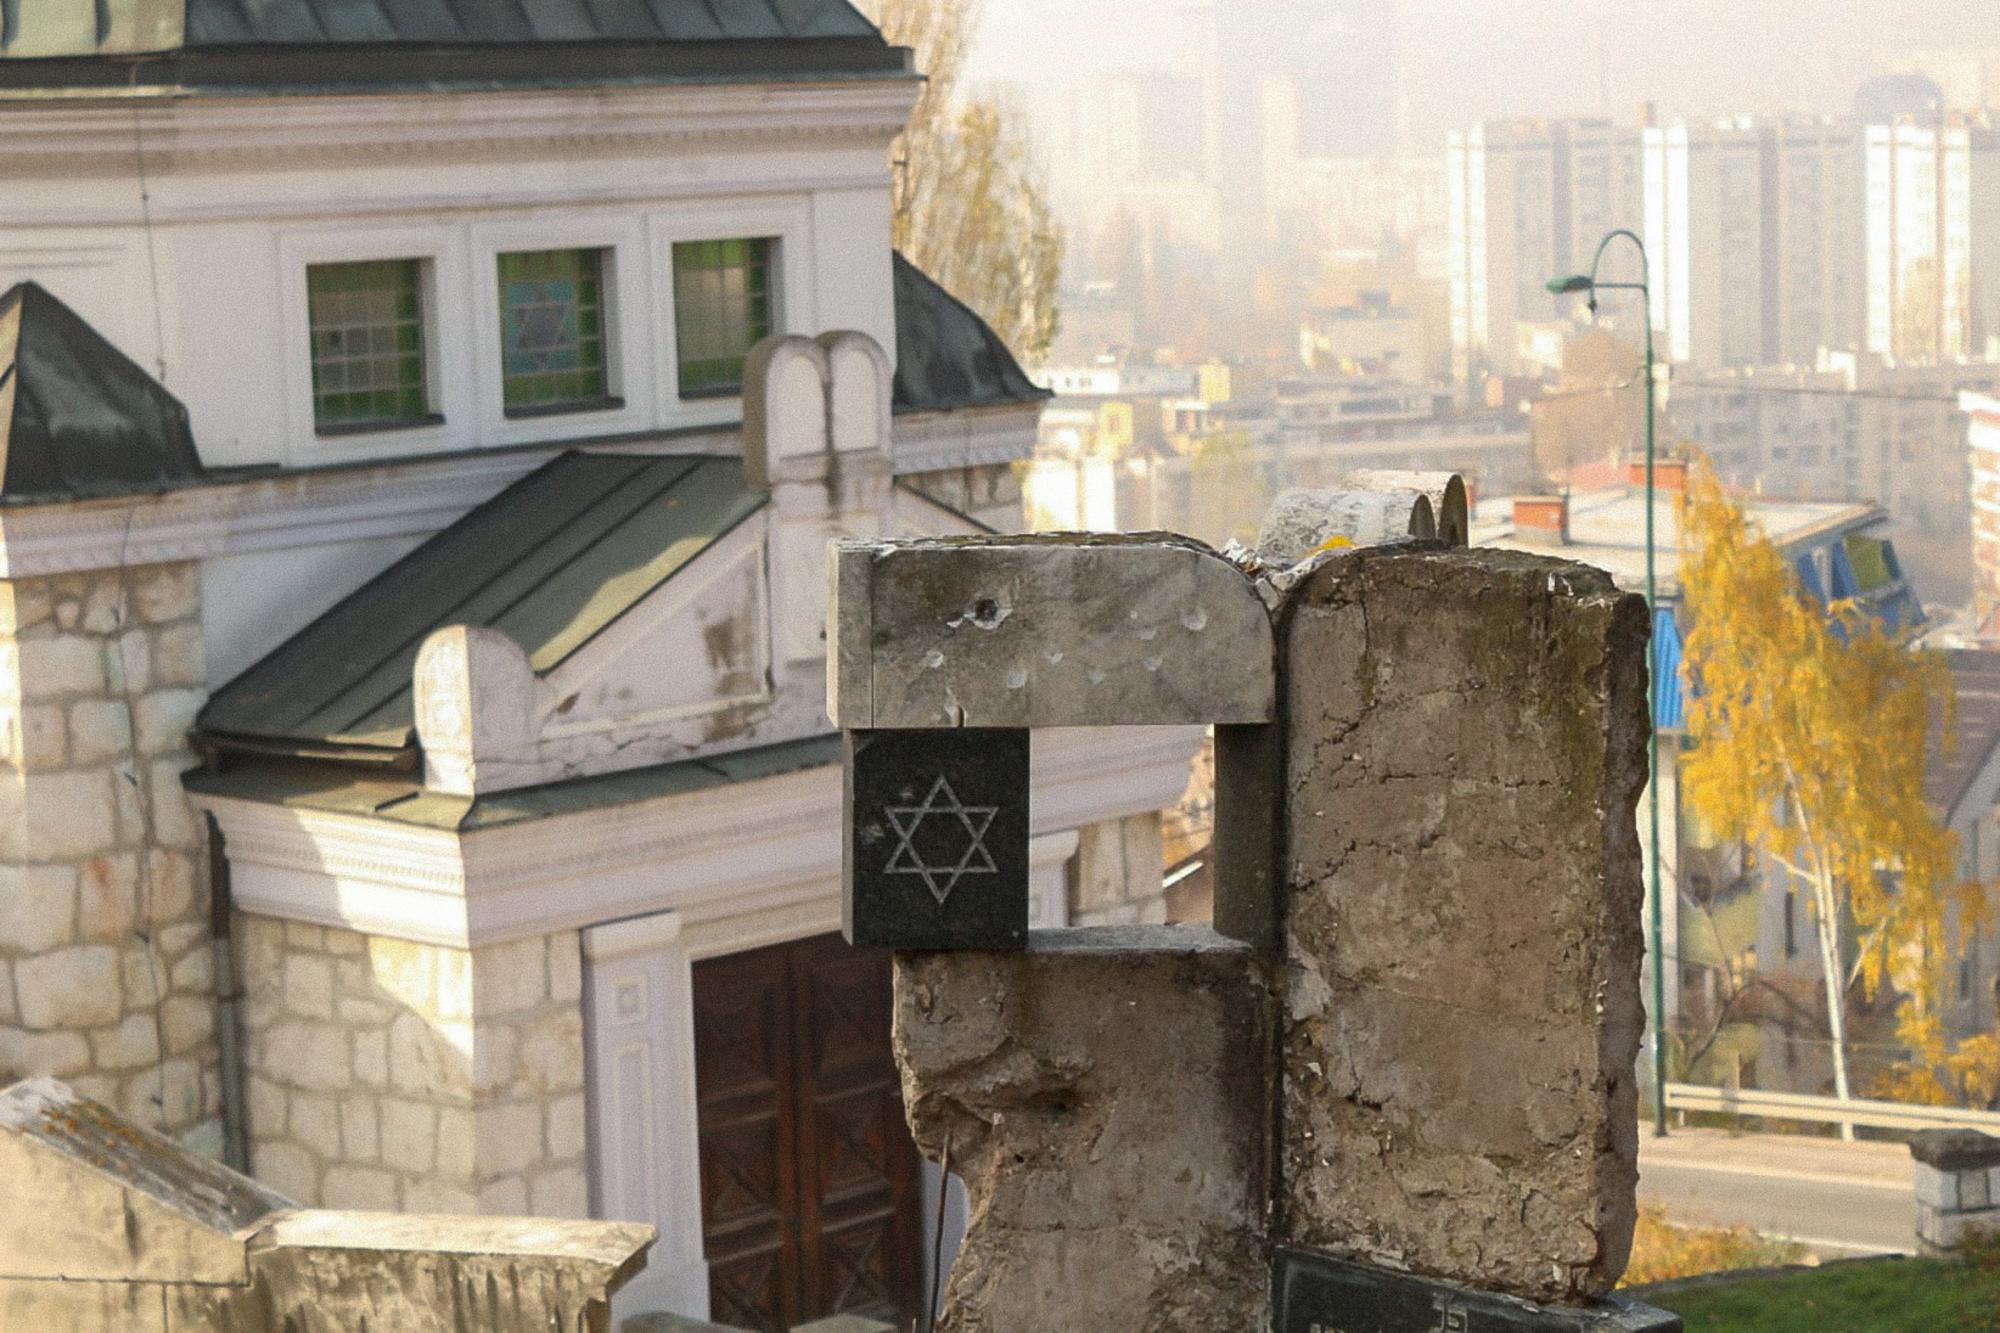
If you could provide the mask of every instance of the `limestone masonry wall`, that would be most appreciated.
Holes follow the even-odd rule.
[[[185,732],[205,696],[198,572],[192,562],[0,582],[0,934],[0,1081],[50,1074],[142,1125],[161,1129],[214,1154],[221,1149],[220,1092],[202,833],[177,776],[190,764]]]
[[[424,1212],[588,1217],[580,941],[567,933],[463,950],[240,914],[235,930],[243,987],[248,1132],[254,1176],[307,1206]]]

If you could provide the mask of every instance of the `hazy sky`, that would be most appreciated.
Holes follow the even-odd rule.
[[[1604,111],[1623,120],[1647,99],[1669,114],[1720,114],[1731,111],[1846,110],[1856,85],[1906,51],[1939,47],[2000,47],[2000,3],[1991,0],[1518,0],[1397,0],[1404,78],[1413,129],[1420,134],[1485,115]],[[1173,59],[1175,0],[988,0],[975,55],[975,73],[1002,78],[1035,77],[1052,71],[1165,64]]]

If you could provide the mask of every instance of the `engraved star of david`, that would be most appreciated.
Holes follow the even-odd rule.
[[[943,905],[962,876],[999,873],[983,841],[986,833],[998,811],[998,806],[967,806],[961,802],[945,777],[939,776],[922,805],[885,808],[899,840],[885,867],[885,873],[920,876],[939,905]],[[914,838],[925,819],[934,817],[956,819],[968,834],[967,846],[955,865],[928,865],[914,846]]]

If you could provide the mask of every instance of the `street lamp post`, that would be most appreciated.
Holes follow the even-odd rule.
[[[1607,233],[1598,245],[1589,274],[1552,278],[1546,286],[1554,295],[1588,293],[1588,308],[1595,315],[1599,290],[1635,290],[1642,294],[1642,322],[1644,326],[1645,436],[1645,593],[1650,628],[1656,629],[1655,413],[1654,343],[1650,306],[1649,263],[1643,240],[1633,232],[1622,228]],[[1652,981],[1654,1133],[1659,1137],[1667,1134],[1665,1082],[1663,905],[1661,861],[1659,770],[1657,649],[1650,652],[1648,676],[1649,736],[1649,772],[1648,795],[1650,838],[1649,886]],[[1607,248],[1619,237],[1629,239],[1638,252],[1641,266],[1639,283],[1602,282],[1596,276]]]

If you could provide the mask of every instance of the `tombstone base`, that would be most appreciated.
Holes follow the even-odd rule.
[[[1276,1302],[1274,1333],[1683,1333],[1681,1317],[1615,1295],[1586,1306],[1553,1306],[1473,1290],[1449,1283],[1288,1249],[1278,1253],[1273,1290]]]

